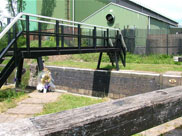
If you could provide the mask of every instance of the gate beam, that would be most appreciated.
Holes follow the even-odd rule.
[[[179,87],[170,88],[142,94],[137,95],[128,97],[121,99],[98,104],[86,107],[79,108],[62,112],[26,119],[12,123],[8,123],[0,124],[0,136],[7,135],[32,135],[36,136],[49,135],[51,136],[56,135],[72,136],[73,135],[82,135],[113,136],[111,135],[120,136],[128,136],[142,131],[174,119],[182,115],[182,86],[177,86]]]

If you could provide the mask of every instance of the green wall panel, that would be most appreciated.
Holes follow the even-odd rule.
[[[148,25],[148,17],[142,14],[137,13],[127,9],[111,4],[96,14],[92,16],[91,16],[93,13],[107,5],[111,0],[75,0],[75,21],[81,21],[86,18],[88,19],[84,21],[86,23],[99,25],[104,26],[115,27],[123,29],[125,27],[133,28],[135,27],[139,29],[147,29]],[[67,18],[67,8],[69,8],[69,19],[72,20],[72,6],[73,0],[69,1],[70,6],[67,6],[67,0],[56,0],[56,5],[52,16],[58,18],[68,19]],[[41,14],[42,6],[42,1],[44,0],[25,0],[27,4],[24,12],[35,14]],[[153,29],[158,29],[163,30],[167,33],[169,30],[169,25],[161,21],[151,18],[150,21],[151,25],[150,28]],[[115,21],[113,25],[108,24],[105,18],[108,13],[112,13],[115,17]],[[35,23],[31,23],[31,29],[36,28],[37,28],[37,24]],[[87,18],[88,16],[90,16],[91,17]]]
[[[37,0],[25,0],[26,4],[26,6],[24,12],[28,13],[37,14]]]
[[[26,13],[37,14],[37,0],[25,0],[26,4],[26,6],[24,12]],[[37,28],[37,23],[33,22],[31,22],[30,25],[30,30],[36,30]],[[35,17],[31,17],[30,19],[37,19]]]
[[[66,0],[56,0],[56,6],[53,13],[52,17],[61,18],[66,19]],[[42,6],[42,0],[37,0],[37,14],[41,14]]]
[[[103,26],[119,28],[123,29],[125,27],[134,28],[147,29],[148,23],[148,17],[144,15],[137,13],[121,7],[114,5],[111,4],[96,14],[92,16],[91,16],[86,20],[83,22],[90,24],[100,25]],[[109,12],[110,13],[115,16],[115,21],[112,25],[108,24],[107,19],[106,21],[106,16]]]
[[[25,0],[26,2],[26,7],[24,12],[29,13],[41,15],[42,5],[43,0]],[[56,5],[54,9],[52,17],[61,18],[66,19],[66,1],[64,0],[56,0]],[[33,22],[31,22],[30,25],[30,29],[33,30],[37,30],[37,28],[38,24]],[[48,29],[54,27],[52,26],[48,26]],[[49,6],[48,7],[49,9]]]
[[[110,0],[75,0],[75,20],[77,21],[81,21],[87,17],[92,14],[96,11],[108,4]]]

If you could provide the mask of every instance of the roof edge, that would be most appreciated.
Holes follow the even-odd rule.
[[[132,9],[126,7],[112,2],[109,3],[103,7],[93,13],[81,21],[82,22],[86,21],[87,19],[95,15],[104,9],[111,5],[113,5],[121,7],[126,9],[140,14],[148,17],[149,15],[146,14]]]
[[[137,5],[142,7],[154,13],[159,15],[160,16],[169,20],[177,24],[180,24],[178,22],[165,15],[162,14],[157,11],[153,10],[155,9],[149,9],[152,8],[145,5],[143,5],[139,3],[129,0],[128,1],[130,2]],[[158,19],[155,17],[154,17],[154,18]],[[152,16],[151,15],[151,17],[152,17]],[[165,22],[166,22],[166,21],[165,20]]]
[[[178,26],[178,22],[175,21],[167,17],[156,12],[141,5],[129,0],[131,2],[144,8],[151,11],[152,12],[159,15],[160,16],[167,19],[167,20],[171,20],[168,22],[168,21],[161,19],[158,18],[154,16],[148,15],[144,13],[138,11],[124,6],[116,3],[111,2],[106,5],[93,13],[81,21],[81,22],[85,22],[89,18],[95,15],[104,9],[111,5],[113,5],[126,9],[139,14],[149,17],[156,19],[160,21],[162,21],[169,24],[174,26]],[[173,23],[169,22],[172,21],[173,22],[175,23]]]

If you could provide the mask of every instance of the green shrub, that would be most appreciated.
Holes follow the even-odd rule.
[[[18,47],[22,47],[26,45],[26,38],[24,36],[20,36],[18,39],[17,43]]]
[[[0,102],[1,102],[7,99],[14,98],[18,98],[18,97],[23,95],[25,93],[23,92],[17,92],[13,89],[9,89],[5,90],[1,90],[0,93]]]
[[[7,36],[6,34],[1,40],[0,38],[0,51],[7,46],[8,43]]]

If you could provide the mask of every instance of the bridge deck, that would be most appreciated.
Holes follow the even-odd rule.
[[[118,48],[106,48],[102,47],[92,48],[84,48],[78,49],[77,47],[69,48],[60,48],[62,47],[56,48],[57,47],[53,48],[31,48],[29,52],[26,48],[21,48],[19,49],[21,53],[24,58],[35,58],[43,56],[60,55],[78,54],[83,53],[91,53],[108,52],[116,52],[118,51],[119,53],[120,49]],[[13,55],[14,51],[13,50],[9,50],[11,51],[8,51],[7,56],[9,56]]]

